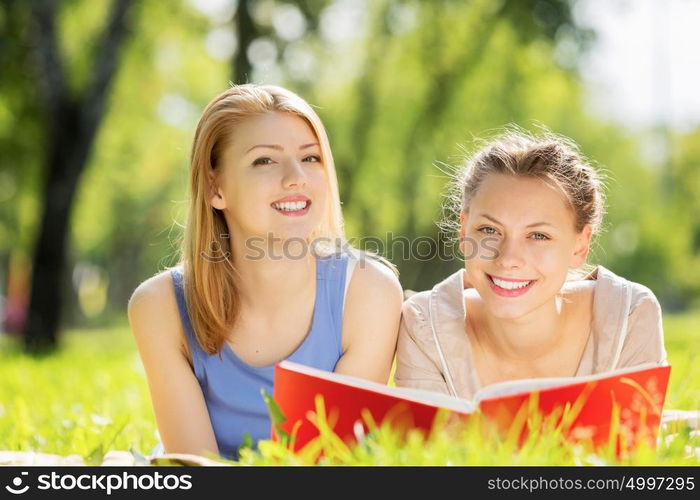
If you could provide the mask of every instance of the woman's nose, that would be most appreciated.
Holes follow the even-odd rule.
[[[307,179],[306,174],[301,163],[295,159],[292,159],[284,163],[283,177],[282,181],[285,188],[290,188],[305,185]]]
[[[523,254],[523,250],[518,242],[511,238],[504,237],[499,246],[496,258],[497,264],[506,269],[516,269],[522,267],[524,263]]]

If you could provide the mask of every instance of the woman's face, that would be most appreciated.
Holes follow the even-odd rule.
[[[322,161],[320,143],[308,123],[303,118],[290,113],[270,112],[265,114],[249,118],[236,125],[230,142],[223,152],[220,172],[214,180],[217,189],[211,198],[212,206],[223,211],[233,238],[275,237],[283,241],[293,238],[305,239],[319,226],[326,206],[327,186],[326,172]]]
[[[569,270],[584,265],[587,256],[591,233],[590,226],[586,226],[580,233],[576,232],[574,214],[563,194],[551,184],[539,179],[493,174],[486,178],[471,201],[467,212],[461,215],[461,235],[467,278],[477,290],[490,314],[501,319],[515,319],[522,318],[551,302],[563,286]]]

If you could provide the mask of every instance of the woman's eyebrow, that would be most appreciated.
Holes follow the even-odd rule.
[[[539,226],[549,226],[554,227],[554,225],[550,223],[545,221],[540,221],[542,222],[537,222],[529,224],[525,227],[529,228]],[[483,213],[482,213],[478,215],[482,217],[483,217],[497,224],[502,225],[504,225],[502,223],[493,217],[487,214]]]
[[[268,148],[278,150],[283,150],[283,148],[281,145],[267,144],[259,144],[261,145],[256,145],[252,147],[246,151],[246,154],[254,149],[259,148]]]
[[[251,151],[257,148],[268,148],[277,150],[281,151],[285,149],[281,145],[273,144],[260,144],[252,147],[246,151],[246,154]],[[301,150],[320,145],[317,143],[309,143],[299,147],[299,150]]]

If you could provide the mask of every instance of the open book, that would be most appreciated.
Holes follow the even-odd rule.
[[[326,415],[332,415],[333,429],[343,440],[351,442],[368,429],[361,413],[368,409],[377,425],[389,417],[392,425],[404,430],[418,428],[429,432],[439,409],[443,409],[461,419],[478,411],[505,432],[516,424],[523,426],[526,418],[536,411],[545,417],[557,418],[570,438],[590,440],[595,447],[610,443],[611,430],[620,447],[633,448],[641,437],[654,447],[670,373],[670,366],[645,365],[582,377],[524,379],[490,385],[477,392],[472,401],[437,393],[406,388],[391,387],[357,378],[324,371],[283,360],[276,367],[273,397],[286,419],[280,429],[294,438],[294,449],[300,449],[319,433],[313,421],[317,395],[322,396]],[[278,439],[277,431],[273,428],[273,439]]]

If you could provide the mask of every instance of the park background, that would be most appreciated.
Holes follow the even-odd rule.
[[[694,347],[700,338],[700,68],[697,3],[689,0],[470,0],[307,0],[294,2],[270,0],[99,0],[30,1],[4,0],[0,2],[0,423],[0,449],[78,455],[96,462],[109,449],[149,451],[157,441],[146,381],[126,320],[126,303],[137,284],[177,261],[177,244],[185,214],[188,159],[196,121],[207,102],[233,82],[271,83],[290,87],[315,106],[328,131],[336,164],[348,238],[367,239],[398,267],[404,289],[426,290],[462,265],[458,259],[421,258],[416,254],[435,255],[452,242],[438,227],[450,169],[475,147],[474,138],[490,135],[508,123],[536,131],[544,127],[572,138],[607,176],[607,218],[590,260],[651,288],[662,303],[670,363],[674,366],[667,406],[691,410],[700,408],[700,372]],[[413,242],[411,257],[382,244],[394,237]]]

